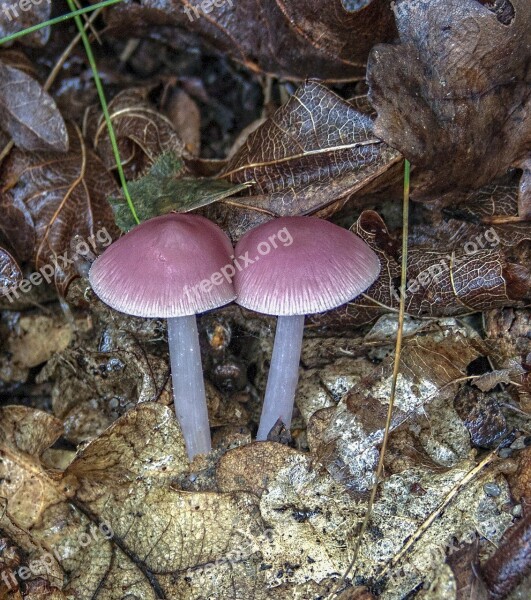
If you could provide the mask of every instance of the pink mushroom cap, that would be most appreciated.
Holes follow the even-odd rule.
[[[250,231],[241,238],[235,249],[236,262],[242,257],[246,256],[253,261],[237,272],[234,278],[238,304],[253,311],[273,315],[302,315],[323,312],[337,307],[353,299],[371,286],[380,273],[380,262],[374,251],[360,238],[351,232],[328,221],[313,217],[302,216],[298,217],[282,217],[266,223]]]
[[[139,317],[166,318],[196,314],[225,305],[235,299],[235,291],[229,275],[224,277],[224,267],[232,265],[233,247],[227,235],[216,225],[204,217],[193,214],[176,214],[172,213],[151,219],[139,225],[111,245],[93,264],[89,273],[89,279],[94,291],[102,301],[118,311]]]

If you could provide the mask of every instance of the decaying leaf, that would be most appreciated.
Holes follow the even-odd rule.
[[[503,227],[458,223],[445,230],[443,226],[439,227],[436,235],[420,233],[415,244],[416,233],[414,228],[408,251],[408,262],[405,311],[412,316],[426,316],[455,315],[490,309],[496,306],[519,306],[531,293],[531,273],[525,264],[520,264],[521,256],[513,259],[513,246],[530,239],[531,231],[522,224],[514,224]],[[360,298],[337,310],[311,319],[315,323],[338,323],[344,326],[370,321],[383,312],[398,311],[401,259],[398,240],[390,234],[382,218],[375,211],[364,211],[353,228],[379,255],[382,269],[379,279]]]
[[[518,166],[528,153],[531,135],[529,71],[529,40],[528,29],[531,16],[531,4],[526,0],[513,0],[504,3],[509,10],[506,14],[496,12],[493,7],[501,4],[466,0],[400,0],[393,4],[401,42],[397,45],[377,45],[371,52],[368,65],[370,97],[378,113],[374,132],[393,147],[398,149],[415,165],[427,171],[414,192],[419,196],[431,195],[459,188],[481,187],[506,171],[509,166]]]
[[[170,600],[182,598],[178,591],[191,569],[209,564],[220,565],[230,563],[230,555],[238,556],[237,562],[243,561],[254,551],[245,546],[246,541],[260,535],[262,527],[253,496],[242,493],[237,494],[182,492],[169,484],[188,470],[184,441],[172,411],[155,403],[146,403],[129,412],[97,439],[82,450],[62,475],[51,475],[41,465],[38,457],[60,432],[59,422],[43,413],[20,407],[8,407],[1,410],[0,445],[3,461],[0,465],[0,475],[10,472],[10,478],[0,477],[0,494],[7,499],[7,510],[14,523],[26,529],[33,540],[54,549],[68,578],[64,591],[81,600],[92,598],[97,591],[99,598],[115,598],[114,589],[148,600],[164,597]],[[36,432],[44,419],[50,422],[37,439]],[[215,529],[208,525],[214,520],[219,524]]]
[[[188,212],[208,205],[235,194],[247,188],[248,184],[234,184],[221,179],[191,177],[182,160],[174,152],[169,152],[158,157],[154,162],[148,173],[139,179],[128,184],[128,189],[138,217],[141,222],[153,217],[173,211],[180,212]],[[136,224],[127,202],[123,199],[110,198],[110,202],[113,208],[117,225],[124,231],[130,231]]]
[[[430,410],[429,405],[434,404],[437,410],[445,411],[444,418],[433,418],[433,426],[445,424],[451,434],[438,436],[447,440],[434,446],[429,440],[429,436],[425,439],[420,438],[426,452],[440,464],[452,464],[463,457],[463,448],[468,448],[469,438],[463,424],[448,403],[455,395],[458,384],[465,375],[468,364],[480,355],[483,349],[479,336],[469,328],[460,326],[450,318],[444,325],[440,321],[441,331],[418,330],[415,335],[405,341],[402,353],[391,430],[404,423],[422,419]],[[372,483],[373,472],[378,460],[378,446],[382,441],[389,399],[394,356],[386,355],[382,362],[352,387],[337,406],[322,409],[312,415],[308,424],[308,443],[317,455],[321,456],[328,471],[355,491],[365,491]],[[375,336],[382,336],[382,327],[376,327]],[[387,317],[388,328],[391,319]]]
[[[354,192],[358,191],[383,174],[400,159],[400,155],[373,135],[371,118],[358,112],[347,102],[318,82],[311,81],[298,88],[295,94],[249,137],[218,176],[236,184],[254,181],[246,197],[239,198],[220,208],[214,207],[212,216],[225,224],[234,238],[240,237],[245,230],[263,220],[278,216],[302,215],[339,209]]]
[[[114,180],[97,157],[85,144],[78,129],[73,126],[70,130],[71,147],[68,154],[42,152],[29,154],[19,150],[13,151],[1,166],[0,177],[3,186],[0,190],[1,228],[13,247],[16,255],[21,260],[31,260],[37,269],[46,268],[49,276],[54,280],[59,290],[64,293],[69,283],[75,275],[75,252],[71,248],[71,241],[77,234],[89,248],[95,244],[97,239],[106,238],[108,243],[117,235],[111,208],[107,201],[108,195],[117,195],[117,187]]]
[[[182,155],[183,145],[170,120],[152,106],[148,99],[148,90],[131,88],[120,93],[109,103],[109,111],[116,137],[123,167],[128,180],[137,179],[162,153],[173,152],[178,156]],[[116,162],[109,137],[106,124],[99,105],[90,108],[85,115],[83,133],[85,138],[92,141],[95,150],[103,161],[109,171],[116,169]]]
[[[218,50],[228,54],[254,72],[261,71],[283,77],[298,79],[310,77],[341,81],[363,78],[364,64],[369,50],[374,43],[393,39],[395,32],[392,15],[385,0],[370,0],[356,5],[352,11],[347,11],[342,0],[331,0],[324,12],[320,0],[309,0],[302,4],[296,0],[245,0],[220,2],[206,5],[199,0],[179,0],[178,2],[143,0],[140,4],[128,2],[111,9],[108,23],[114,34],[132,31],[161,36],[170,43],[175,43],[181,34],[182,42],[191,43],[190,31]]]
[[[26,73],[0,60],[0,109],[2,113],[1,127],[11,136],[16,146],[24,150],[33,151],[46,151],[67,152],[69,143],[66,125],[53,99],[42,87],[37,81]]]

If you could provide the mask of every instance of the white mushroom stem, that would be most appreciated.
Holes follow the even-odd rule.
[[[207,408],[197,324],[195,315],[168,318],[168,337],[173,386],[174,400],[176,415],[182,430],[189,458],[193,459],[195,455],[208,453],[211,449],[211,439]]]
[[[263,407],[257,436],[257,440],[267,440],[267,436],[279,419],[288,430],[291,425],[295,394],[299,376],[299,366],[304,326],[304,315],[296,315],[294,316],[279,316],[278,319],[270,368],[267,383]]]

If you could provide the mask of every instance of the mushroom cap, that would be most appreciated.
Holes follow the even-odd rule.
[[[302,216],[298,217],[282,217],[266,223],[250,231],[241,238],[235,249],[235,263],[242,266],[234,278],[238,304],[253,311],[273,315],[298,315],[318,313],[338,307],[362,293],[377,279],[380,271],[380,262],[373,250],[360,238],[351,232],[328,221],[313,217]],[[254,262],[243,266],[245,256]]]
[[[89,272],[89,279],[94,291],[102,301],[117,310],[127,314],[142,317],[167,318],[196,314],[224,305],[235,299],[235,292],[230,276],[225,277],[223,268],[232,264],[233,247],[228,237],[217,225],[200,215],[172,213],[151,219],[139,225],[108,247],[103,254],[96,259]]]

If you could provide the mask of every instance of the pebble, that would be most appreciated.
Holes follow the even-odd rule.
[[[494,482],[487,482],[483,487],[485,494],[491,497],[496,497],[500,495],[501,491],[499,485]]]

